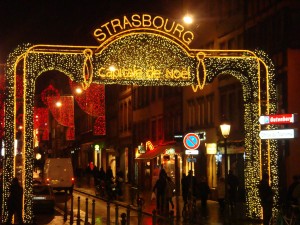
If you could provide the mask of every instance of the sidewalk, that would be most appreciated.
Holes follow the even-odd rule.
[[[214,201],[208,200],[206,209],[201,208],[201,202],[197,200],[197,214],[195,220],[194,218],[195,223],[188,223],[184,221],[181,214],[183,206],[183,201],[181,196],[173,197],[173,201],[175,206],[174,209],[175,223],[180,225],[181,224],[187,224],[220,225],[224,224],[224,214],[220,212],[218,202]],[[237,225],[262,225],[262,222],[251,222],[243,218],[243,214],[244,206],[239,202],[235,210],[229,218],[230,224]],[[143,212],[152,213],[156,206],[155,200],[151,202],[151,191],[141,191],[140,195],[145,201],[143,208]],[[124,184],[124,197],[120,201],[124,202],[129,205],[131,205],[131,199],[130,194],[131,184]],[[86,187],[75,187],[77,190],[88,193],[95,196],[95,189]],[[133,204],[136,205],[136,200]]]

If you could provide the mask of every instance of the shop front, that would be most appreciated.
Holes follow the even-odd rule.
[[[145,190],[151,190],[155,183],[158,178],[160,170],[163,168],[166,172],[168,176],[172,178],[179,190],[180,188],[180,184],[182,169],[182,147],[175,142],[170,142],[151,147],[147,146],[144,153],[139,153],[139,147],[136,151],[136,165],[137,169],[136,170],[138,174],[137,176],[138,180],[138,186]]]

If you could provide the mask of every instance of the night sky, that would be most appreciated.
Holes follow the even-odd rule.
[[[24,43],[41,44],[85,45],[98,45],[92,34],[95,28],[116,17],[119,18],[126,14],[130,14],[136,12],[153,13],[163,15],[173,13],[177,13],[181,1],[177,0],[92,0],[86,1],[54,0],[50,1],[36,0],[0,0],[0,63],[5,63],[9,53],[13,51],[17,46]]]

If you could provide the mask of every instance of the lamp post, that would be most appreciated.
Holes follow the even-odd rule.
[[[227,213],[228,213],[228,178],[228,169],[227,152],[227,139],[230,133],[230,129],[231,125],[226,121],[223,121],[220,125],[221,132],[223,137],[224,137],[224,148],[225,172],[225,219],[229,218],[228,217]],[[227,220],[226,222],[228,222]]]

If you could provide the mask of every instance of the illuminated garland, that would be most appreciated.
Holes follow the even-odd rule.
[[[70,80],[69,83],[70,83],[70,87],[74,96],[76,101],[81,109],[86,113],[97,118],[94,124],[93,135],[105,135],[106,133],[105,110],[105,86],[101,84],[97,84],[93,83],[88,86],[88,88],[79,93],[76,92],[79,87],[81,90],[81,85],[78,83]]]
[[[15,114],[16,102],[15,98],[16,94],[16,65],[23,62],[22,61],[24,58],[24,54],[30,46],[29,44],[24,44],[26,45],[21,46],[16,49],[9,55],[6,66],[6,86],[5,111],[6,109],[5,118],[5,157],[6,159],[4,163],[3,170],[3,189],[3,210],[2,223],[7,217],[7,200],[9,193],[9,185],[14,175],[14,142],[16,135],[15,130],[16,112]],[[28,148],[25,152],[25,158],[23,161],[25,172],[25,177],[23,174],[24,192],[24,202],[25,208],[24,217],[25,223],[29,218],[32,222],[33,214],[31,209],[32,207],[32,193],[33,159],[33,145],[32,148]],[[32,140],[27,140],[32,142],[33,138],[33,129],[29,129],[25,132],[28,132]],[[33,111],[31,107],[31,112]]]
[[[25,145],[24,154],[25,175],[24,184],[24,219],[25,223],[33,223],[32,204],[33,145],[33,121],[34,115],[33,110],[36,79],[40,74],[49,70],[58,70],[69,76],[71,80],[81,83],[88,78],[81,72],[93,68],[93,71],[89,75],[93,74],[93,82],[100,83],[136,84],[141,85],[166,85],[179,86],[195,84],[195,80],[199,63],[197,59],[198,50],[193,50],[190,54],[173,41],[162,37],[156,34],[135,34],[126,35],[114,41],[107,47],[100,49],[98,54],[88,58],[89,62],[94,62],[87,68],[83,69],[87,62],[84,53],[85,49],[96,49],[96,47],[54,46],[41,45],[32,47],[28,45],[17,48],[9,57],[7,64],[7,83],[8,93],[6,101],[7,112],[5,116],[6,159],[4,173],[4,183],[8,184],[13,176],[14,165],[13,146],[15,135],[15,113],[16,102],[15,98],[16,80],[15,67],[24,60],[24,70],[25,74],[23,81],[25,89],[24,110],[25,125],[24,140]],[[262,166],[260,162],[261,142],[258,135],[260,130],[258,119],[262,111],[261,99],[264,99],[260,90],[267,94],[267,113],[276,112],[276,94],[274,82],[274,72],[272,62],[261,52],[257,52],[258,56],[248,51],[201,51],[205,54],[201,65],[206,68],[206,81],[210,82],[220,74],[231,74],[236,77],[242,82],[245,107],[245,147],[246,151],[245,164],[246,212],[248,218],[260,218],[261,212],[257,185],[260,178]],[[102,67],[106,70],[112,65],[119,67],[137,67],[143,70],[151,70],[151,65],[161,69],[168,67],[178,69],[182,67],[190,67],[191,81],[179,82],[174,79],[142,79],[138,80],[124,79],[109,80],[101,79],[97,74]],[[268,148],[271,161],[267,164],[271,173],[272,187],[275,192],[275,206],[278,201],[278,182],[277,161],[278,157],[277,150],[279,144],[275,141],[268,141]],[[7,206],[6,201],[9,188],[4,184],[4,210]],[[260,66],[267,69],[264,81]],[[103,123],[104,117],[98,117],[98,123]]]
[[[75,131],[74,126],[74,100],[73,96],[60,96],[58,100],[56,96],[52,97],[48,97],[47,99],[48,107],[52,114],[54,118],[59,124],[68,128],[66,135],[66,139],[69,140],[74,140],[75,133],[71,133]],[[59,108],[56,104],[58,102],[62,103],[60,107]]]
[[[48,105],[48,97],[52,97],[52,100],[54,97],[57,101],[60,97],[59,91],[55,88],[54,88],[52,84],[51,84],[41,92],[41,98],[43,102],[47,107]]]
[[[48,108],[36,107],[34,107],[34,130],[39,130],[39,132],[42,132],[42,140],[49,140],[49,134],[48,119],[49,113]],[[41,141],[39,136],[36,138],[40,141]]]
[[[191,57],[187,51],[172,40],[166,38],[156,34],[144,33],[134,33],[134,32],[129,35],[125,35],[121,38],[112,41],[109,46],[99,51],[94,60],[94,82],[100,83],[128,85],[133,84],[144,86],[144,85],[151,86],[169,85],[170,86],[184,86],[191,85],[196,82],[197,66],[198,62],[196,57]],[[123,73],[129,73],[125,71],[131,69],[135,71],[140,70],[142,74],[139,79],[130,77],[122,77],[121,80],[115,71],[115,78],[109,79],[99,77],[99,70],[102,68],[108,68],[113,65],[116,69],[123,69]],[[176,79],[177,78],[165,77],[147,76],[147,71],[155,73],[153,68],[157,71],[164,72],[166,68],[180,71],[184,68],[190,68],[190,79],[185,81]]]
[[[93,134],[96,136],[97,135],[105,135],[106,133],[106,123],[105,116],[99,116],[96,120],[94,126]]]
[[[270,175],[272,188],[274,192],[274,206],[273,210],[275,214],[278,209],[279,193],[279,189],[278,166],[277,162],[278,158],[278,144],[276,140],[268,141],[268,151],[262,156],[263,149],[262,142],[259,137],[260,126],[259,121],[259,116],[263,114],[272,114],[276,113],[276,105],[277,99],[276,90],[274,82],[274,67],[271,61],[263,51],[255,51],[256,55],[246,53],[237,57],[227,53],[226,55],[221,51],[224,54],[214,55],[212,57],[209,50],[203,60],[206,70],[206,78],[208,82],[212,82],[215,77],[221,74],[229,74],[237,78],[242,83],[245,114],[244,112],[245,130],[245,182],[246,204],[247,208],[246,213],[247,217],[256,219],[261,217],[261,213],[260,200],[258,190],[258,185],[262,174],[262,170],[266,170]],[[267,102],[266,111],[262,111],[262,102]],[[267,97],[263,94],[266,93]]]
[[[92,116],[98,117],[99,116],[104,116],[105,114],[105,86],[101,84],[97,84],[93,83],[85,90],[82,90],[82,94],[81,92],[80,94],[76,92],[76,89],[81,87],[82,86],[78,83],[70,80],[70,84],[71,90],[76,101],[81,109],[86,113]]]

